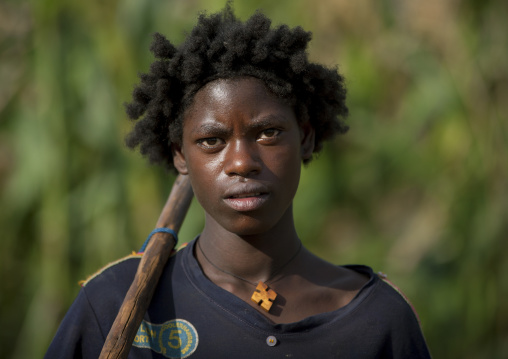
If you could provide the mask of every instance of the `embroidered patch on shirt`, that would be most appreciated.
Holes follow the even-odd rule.
[[[132,345],[139,348],[147,348],[159,353],[168,358],[186,358],[193,354],[198,345],[198,333],[191,323],[182,319],[174,319],[161,324],[154,324],[144,321],[142,322]]]

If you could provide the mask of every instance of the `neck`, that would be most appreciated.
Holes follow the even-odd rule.
[[[205,227],[199,239],[201,249],[208,259],[204,258],[203,254],[198,250],[195,254],[204,271],[209,275],[214,274],[218,277],[225,277],[224,273],[220,273],[208,260],[225,271],[229,272],[253,282],[266,281],[279,267],[283,265],[298,251],[301,244],[295,230],[291,214],[289,222],[280,221],[278,225],[264,233],[257,234],[241,235],[229,232],[207,215]],[[224,278],[229,281],[233,278]]]

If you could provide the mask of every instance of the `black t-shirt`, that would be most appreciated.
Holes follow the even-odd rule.
[[[337,310],[312,316],[295,323],[283,324],[273,324],[248,304],[210,281],[206,278],[194,256],[194,241],[170,258],[154,294],[151,304],[137,333],[129,358],[294,358],[429,358],[430,356],[417,319],[411,307],[401,295],[366,266],[348,266],[348,268],[367,275],[370,279],[349,304]],[[130,256],[105,268],[86,283],[66,315],[47,353],[45,358],[98,358],[105,340],[135,274],[141,256]]]

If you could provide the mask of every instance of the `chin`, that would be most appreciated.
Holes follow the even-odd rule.
[[[228,221],[225,223],[220,223],[221,226],[227,231],[235,234],[239,236],[251,236],[262,235],[270,231],[276,224],[271,221],[262,220],[249,216],[245,215],[244,218],[238,219],[234,221]]]

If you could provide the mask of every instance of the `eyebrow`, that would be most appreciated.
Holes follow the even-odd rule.
[[[192,129],[192,133],[200,135],[205,135],[212,134],[215,136],[223,136],[228,135],[229,131],[226,127],[219,123],[206,123]]]
[[[270,114],[271,115],[260,117],[262,118],[257,119],[253,119],[253,120],[249,127],[253,129],[260,129],[276,125],[285,124],[289,121],[286,117],[287,116]]]
[[[252,119],[248,126],[249,130],[261,130],[267,127],[285,124],[289,121],[286,116],[277,114],[271,114],[258,118]],[[219,122],[212,121],[211,123],[205,123],[199,126],[192,129],[192,134],[202,135],[225,136],[229,134],[231,130]]]

